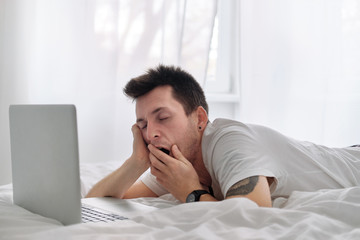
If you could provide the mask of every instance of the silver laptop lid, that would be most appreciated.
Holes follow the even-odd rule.
[[[81,204],[79,168],[79,161],[76,113],[76,109],[74,105],[11,105],[9,109],[12,165],[13,195],[14,203],[30,211],[59,221],[66,225],[81,222]]]

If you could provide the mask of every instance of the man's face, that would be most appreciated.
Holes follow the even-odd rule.
[[[201,137],[197,130],[197,115],[194,113],[187,116],[182,105],[172,95],[172,87],[168,86],[161,86],[154,89],[145,95],[138,98],[136,102],[136,110],[137,124],[141,130],[143,137],[147,144],[151,144],[160,149],[170,150],[172,145],[176,144],[182,153],[189,161],[193,161],[200,148],[200,139]]]

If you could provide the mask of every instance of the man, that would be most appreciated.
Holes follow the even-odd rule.
[[[272,197],[289,196],[293,190],[313,191],[326,188],[341,188],[360,185],[360,147],[334,149],[288,138],[268,128],[219,118],[211,124],[208,119],[208,106],[202,89],[192,76],[179,68],[160,66],[155,69],[151,69],[145,74],[131,80],[124,89],[126,95],[136,100],[136,124],[132,125],[133,139],[133,153],[121,167],[95,185],[86,197],[95,197],[110,196],[120,198],[155,197],[170,193],[181,202],[204,201],[215,201],[237,197],[249,198],[260,206],[272,207]],[[146,174],[141,180],[137,180],[149,167],[151,173]]]

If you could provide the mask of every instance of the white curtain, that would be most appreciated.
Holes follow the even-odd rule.
[[[241,1],[240,51],[241,55],[240,65],[241,77],[241,106],[240,119],[246,122],[258,123],[274,128],[287,135],[300,139],[336,147],[341,147],[360,143],[360,0],[255,0],[253,1]]]
[[[201,81],[205,79],[208,52],[216,8],[216,1],[203,0],[197,1],[173,0],[20,0],[0,0],[0,155],[0,185],[11,181],[10,153],[8,115],[9,104],[29,103],[38,104],[72,103],[77,105],[80,153],[81,162],[94,162],[116,160],[122,161],[129,157],[132,149],[132,137],[130,129],[135,120],[134,105],[123,94],[122,90],[127,81],[160,63],[179,65],[185,68]]]

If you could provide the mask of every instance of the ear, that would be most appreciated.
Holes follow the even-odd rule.
[[[208,120],[208,116],[206,110],[201,106],[199,106],[196,111],[197,117],[197,123],[198,129],[199,131],[203,131],[205,128],[207,124]]]

